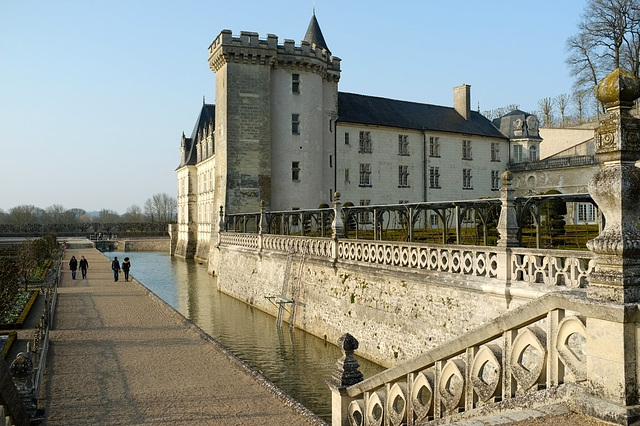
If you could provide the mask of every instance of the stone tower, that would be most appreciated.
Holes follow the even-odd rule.
[[[226,213],[256,212],[260,210],[260,200],[264,200],[268,209],[314,208],[330,199],[330,189],[333,181],[333,135],[337,113],[337,86],[340,74],[340,59],[331,56],[314,14],[304,39],[297,47],[292,39],[278,45],[278,38],[270,33],[264,41],[256,33],[242,32],[235,38],[229,30],[223,30],[209,48],[209,64],[216,77],[214,206],[223,208]]]

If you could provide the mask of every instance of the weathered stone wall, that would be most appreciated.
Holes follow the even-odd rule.
[[[505,287],[491,280],[474,281],[472,277],[464,281],[453,281],[442,274],[405,272],[398,268],[376,266],[372,267],[340,262],[335,267],[328,260],[308,259],[304,262],[295,321],[296,326],[319,337],[334,342],[347,331],[360,341],[359,355],[386,366],[411,358],[462,333],[469,331],[539,294],[528,288],[520,288],[519,297],[505,296]],[[258,253],[235,248],[216,249],[218,260],[216,273],[220,290],[275,316],[279,309],[266,298],[282,294],[287,259],[285,255],[274,253]],[[300,257],[296,254],[290,266],[291,285],[286,297],[291,297],[300,267]],[[285,312],[283,320],[288,321],[291,316]]]
[[[118,240],[116,243],[116,249],[127,252],[128,251],[165,251],[169,252],[170,250],[171,239],[168,237],[164,238],[152,238],[129,240]]]

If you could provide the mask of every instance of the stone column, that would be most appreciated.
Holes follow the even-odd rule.
[[[349,397],[346,392],[346,388],[363,380],[363,375],[359,370],[359,364],[353,355],[354,351],[358,348],[359,344],[358,340],[348,333],[341,336],[338,340],[338,345],[343,351],[344,355],[338,360],[334,373],[327,383],[332,392],[332,426],[348,426],[348,407],[353,398]]]
[[[340,200],[341,194],[337,190],[334,195],[333,210],[334,208],[334,218],[332,224],[333,250],[332,256],[335,263],[337,261],[338,253],[338,240],[340,236],[344,234],[344,225],[342,219],[342,203]]]
[[[640,300],[640,232],[637,227],[640,214],[640,169],[634,164],[640,157],[640,121],[628,113],[634,102],[640,95],[640,81],[633,74],[617,69],[602,80],[597,87],[596,96],[606,106],[608,113],[595,131],[596,153],[602,165],[589,184],[589,192],[604,215],[606,223],[600,235],[586,244],[594,255],[595,267],[589,278],[587,294],[602,309],[614,314],[587,319],[587,378],[593,393],[621,407],[628,421],[640,418],[638,383],[640,379],[639,359],[640,355],[640,326],[637,322],[638,304]]]
[[[499,238],[497,244],[499,250],[497,254],[498,260],[498,278],[507,283],[511,282],[511,248],[520,245],[517,236],[519,228],[517,221],[517,216],[515,208],[515,191],[512,186],[513,174],[507,169],[502,175],[502,186],[500,190],[501,196],[501,210],[497,227]]]

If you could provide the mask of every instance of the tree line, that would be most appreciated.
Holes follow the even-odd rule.
[[[57,203],[44,209],[31,205],[22,205],[11,208],[7,211],[0,209],[0,224],[24,225],[29,224],[68,224],[91,223],[116,223],[157,222],[166,223],[175,222],[177,213],[177,199],[165,193],[158,193],[146,200],[143,207],[134,204],[127,209],[125,213],[121,215],[113,210],[103,209],[94,214],[80,208],[72,208],[68,209]]]

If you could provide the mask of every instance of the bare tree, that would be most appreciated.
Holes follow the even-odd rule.
[[[588,92],[584,90],[576,90],[571,94],[571,99],[576,109],[578,121],[582,122],[586,114],[588,114],[588,104],[587,102]]]
[[[574,88],[580,90],[586,89],[592,90],[602,78],[615,69],[622,68],[637,75],[640,69],[640,0],[588,0],[578,27],[578,33],[567,40],[567,47],[569,54],[566,60],[571,72],[575,77]]]
[[[500,107],[495,109],[484,111],[481,114],[490,120],[496,119],[494,118],[499,118],[515,110],[519,109],[519,105],[515,104],[512,104],[505,107]]]
[[[99,213],[97,220],[100,223],[117,223],[121,222],[121,218],[120,216],[116,211],[107,209],[102,209]]]
[[[175,198],[165,193],[160,193],[154,195],[146,201],[144,207],[145,213],[152,221],[165,222],[170,222],[175,220],[177,209],[177,202]]]
[[[557,106],[560,113],[561,121],[561,127],[565,127],[565,111],[569,103],[570,97],[568,94],[559,94],[555,99],[555,103]]]
[[[553,103],[552,98],[547,97],[539,100],[538,105],[540,109],[540,114],[544,120],[542,125],[546,127],[550,127],[552,123],[552,119]]]
[[[146,218],[145,217],[142,208],[138,205],[131,205],[127,210],[123,218],[126,222],[144,222]]]
[[[45,213],[42,220],[46,223],[55,224],[59,224],[66,223],[67,218],[65,216],[66,209],[61,204],[55,204],[50,206],[45,209]]]
[[[40,208],[36,207],[32,205],[22,205],[11,208],[9,211],[8,218],[8,222],[12,224],[21,224],[40,223],[44,214],[44,210]]]

